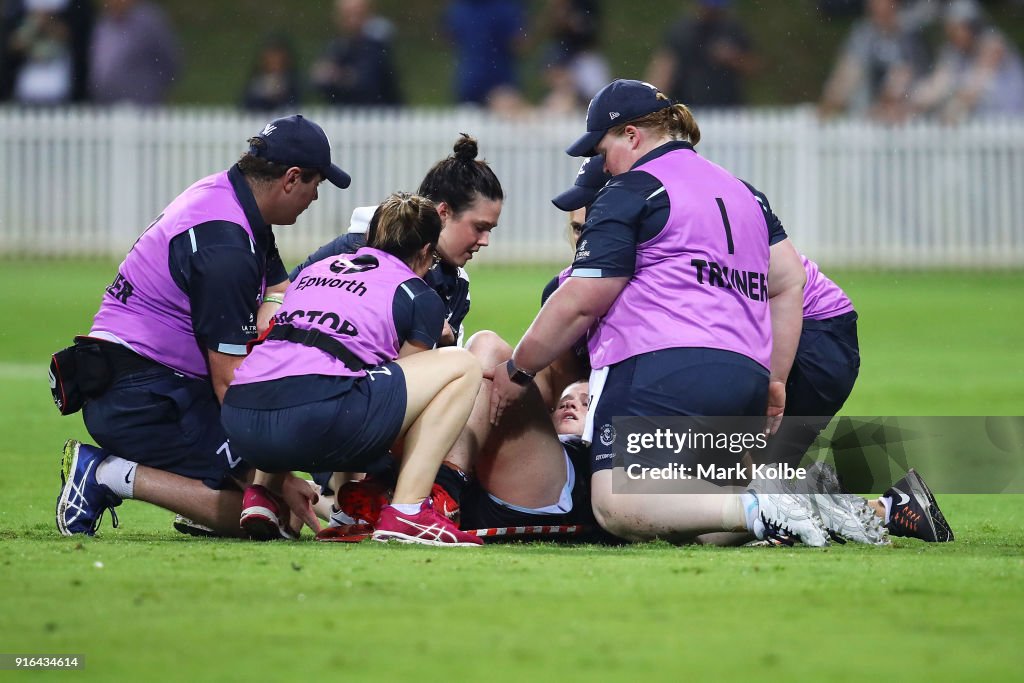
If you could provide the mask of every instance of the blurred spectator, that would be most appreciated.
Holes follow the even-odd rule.
[[[552,41],[545,51],[547,55],[547,69],[563,71],[584,105],[603,87],[611,80],[607,59],[598,50],[601,19],[599,0],[549,0],[541,17],[541,26],[550,27]],[[556,75],[546,79],[550,82],[563,80]]]
[[[835,17],[848,17],[859,16],[863,13],[864,5],[864,0],[818,0],[817,3],[819,13],[830,18]]]
[[[0,99],[7,99],[13,96],[20,102],[35,104],[54,104],[85,99],[88,49],[93,20],[92,0],[10,0],[3,7],[3,49],[0,84]]]
[[[296,107],[300,101],[300,87],[296,70],[296,62],[294,50],[290,40],[285,35],[271,35],[263,43],[258,53],[244,90],[242,105],[245,110],[266,112]]]
[[[971,0],[954,0],[945,13],[945,31],[946,39],[932,73],[919,86],[913,94],[912,103],[916,111],[935,112],[944,121],[952,123],[962,121],[969,116],[1018,115],[1024,112],[1024,64],[1019,53],[999,31],[987,23],[981,9]]]
[[[95,28],[91,56],[90,86],[93,100],[101,104],[125,102],[143,105],[159,104],[165,101],[169,89],[179,70],[180,54],[177,38],[163,11],[155,4],[146,0],[103,0],[103,11]]]
[[[70,29],[60,14],[66,7],[68,0],[23,0],[26,13],[23,20],[10,37],[9,49],[20,58],[20,66],[14,81],[13,99],[23,104],[48,105],[64,103],[71,99],[72,75],[70,37]]]
[[[759,61],[753,50],[750,36],[740,23],[729,14],[730,0],[698,0],[692,14],[683,17],[668,30],[662,45],[648,66],[647,79],[674,99],[692,107],[733,107],[744,104],[742,79],[754,73],[759,66]]]
[[[336,0],[334,12],[338,36],[328,44],[323,55],[313,66],[311,78],[313,85],[331,104],[346,105],[397,105],[402,103],[398,77],[392,57],[391,41],[394,29],[390,22],[373,14],[370,0]]]
[[[577,84],[572,71],[570,61],[566,54],[548,52],[548,59],[553,60],[546,64],[543,73],[544,83],[547,90],[540,104],[541,110],[548,115],[564,115],[578,112],[585,109],[589,100],[583,96]]]
[[[518,54],[524,43],[525,22],[522,4],[517,0],[453,0],[448,6],[444,16],[444,26],[457,51],[455,92],[458,102],[490,105],[491,92],[497,90],[494,98],[495,108],[504,109],[514,99],[521,100],[516,70]]]
[[[923,72],[927,63],[927,48],[920,34],[917,18],[911,21],[900,15],[897,0],[867,0],[866,16],[855,23],[833,71],[826,84],[819,108],[820,114],[827,118],[846,111],[856,114],[869,114],[881,119],[898,119],[904,114],[911,86]]]

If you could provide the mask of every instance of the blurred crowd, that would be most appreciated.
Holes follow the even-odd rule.
[[[993,25],[977,0],[816,0],[802,0],[825,21],[835,16],[857,16],[823,86],[818,108],[822,119],[851,114],[893,123],[924,115],[952,123],[972,117],[1024,113],[1024,67],[1018,47]],[[164,102],[182,67],[182,51],[176,31],[159,4],[149,0],[8,0],[3,5],[0,98],[32,106],[75,102],[155,104]],[[612,67],[602,45],[603,0],[546,0],[538,5],[521,0],[448,0],[441,11],[439,34],[446,38],[455,63],[451,101],[485,107],[508,116],[538,110],[553,113],[580,112],[601,86],[619,74]],[[334,35],[307,68],[302,67],[292,37],[279,33],[265,35],[241,87],[240,105],[249,111],[281,111],[316,101],[341,106],[400,106],[406,102],[401,85],[403,65],[396,59],[394,45],[398,32],[417,30],[381,15],[372,0],[335,0],[330,19]],[[741,21],[732,0],[681,0],[679,16],[666,20],[643,76],[679,101],[698,108],[726,108],[746,105],[745,86],[766,69],[755,39],[768,40]],[[538,55],[544,94],[535,102],[523,95],[522,74],[529,54]]]
[[[930,115],[952,124],[972,116],[1012,115],[1024,113],[1024,64],[1019,51],[1002,32],[989,22],[981,6],[972,0],[937,1],[933,0],[866,0],[864,15],[854,25],[842,48],[822,95],[819,111],[825,118],[846,112],[867,116],[887,122],[898,122],[915,116]],[[934,26],[939,29],[940,39],[932,42],[928,33]]]
[[[181,65],[181,50],[173,28],[160,6],[146,0],[104,0],[97,5],[90,0],[8,0],[3,5],[3,49],[0,73],[0,96],[27,105],[53,105],[75,102],[156,104],[164,101]]]

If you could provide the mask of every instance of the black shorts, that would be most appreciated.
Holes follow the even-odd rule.
[[[303,472],[364,471],[373,463],[386,455],[399,433],[405,415],[407,395],[404,373],[397,363],[387,363],[372,370],[370,374],[353,382],[348,390],[339,395],[294,406],[267,409],[237,406],[232,403],[232,390],[228,391],[222,411],[222,422],[236,453],[261,470],[271,472],[298,470]]]
[[[209,380],[187,377],[164,366],[153,363],[146,368],[118,376],[103,394],[87,401],[83,409],[84,424],[98,445],[120,457],[150,467],[199,480],[214,490],[233,487],[232,475],[242,479],[250,468],[232,449],[221,423],[221,410]]]

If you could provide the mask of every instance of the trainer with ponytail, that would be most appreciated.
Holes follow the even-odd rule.
[[[438,468],[467,420],[481,381],[481,368],[470,352],[457,348],[434,349],[444,323],[444,307],[437,294],[421,279],[435,262],[442,221],[431,200],[397,192],[378,207],[369,224],[366,246],[350,254],[329,257],[307,267],[289,287],[271,326],[238,369],[225,397],[222,421],[232,443],[259,472],[244,496],[241,526],[254,538],[270,539],[288,531],[282,515],[288,507],[316,529],[318,525],[301,493],[282,487],[290,471],[364,471],[368,465],[387,455],[394,441],[405,438],[392,501],[382,512],[373,538],[434,545],[476,545],[480,543],[433,510],[430,494]]]
[[[636,80],[615,80],[600,91],[589,104],[586,133],[566,150],[572,157],[604,156],[604,169],[613,177],[597,195],[587,214],[569,279],[550,297],[504,367],[495,368],[492,395],[492,421],[498,421],[507,403],[518,400],[533,376],[589,331],[592,403],[587,438],[591,441],[592,491],[595,516],[605,529],[623,538],[693,538],[704,533],[730,529],[763,532],[756,495],[637,495],[612,492],[612,472],[623,465],[615,461],[616,432],[612,417],[645,416],[761,416],[782,411],[785,384],[800,332],[804,270],[764,195],[695,152],[702,132],[687,106],[670,101],[652,85]],[[801,527],[814,544],[823,542],[819,529]]]
[[[421,181],[417,194],[433,201],[441,218],[442,230],[438,246],[441,261],[426,274],[425,280],[441,297],[446,309],[446,325],[440,342],[441,346],[461,344],[462,324],[470,308],[469,279],[463,267],[479,250],[488,246],[491,232],[498,224],[504,198],[503,190],[500,182],[486,161],[478,159],[478,142],[468,134],[462,134],[455,143],[453,153],[435,164]],[[332,255],[351,253],[366,244],[365,234],[350,232],[336,238],[313,253],[306,261],[291,272],[291,279],[297,279],[298,273],[310,264]]]
[[[437,346],[461,346],[463,342],[463,322],[470,309],[470,278],[463,267],[481,249],[488,246],[491,232],[498,224],[505,195],[500,182],[486,161],[478,159],[478,143],[472,136],[462,133],[454,144],[453,153],[434,164],[422,179],[417,194],[433,202],[441,223],[441,231],[437,246],[438,260],[422,278],[438,295],[443,303],[445,320]],[[291,280],[298,280],[306,267],[333,255],[353,253],[366,244],[366,232],[350,230],[320,248],[290,273]],[[469,470],[472,464],[465,458],[457,457],[449,462],[455,469],[441,469],[438,482],[453,499],[458,500],[458,489],[464,480],[464,476],[450,477],[452,471]],[[332,472],[316,471],[313,476],[325,495],[333,495],[345,481],[340,477],[332,477]],[[281,303],[265,303],[260,311],[259,321],[269,320]]]

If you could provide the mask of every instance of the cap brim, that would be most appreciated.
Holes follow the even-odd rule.
[[[327,171],[324,177],[335,186],[342,189],[348,188],[351,182],[351,177],[337,166],[332,164]]]
[[[578,157],[592,157],[599,153],[594,149],[604,136],[607,130],[596,131],[588,132],[582,136],[575,142],[565,150],[569,156]]]
[[[559,209],[566,212],[570,212],[583,208],[593,202],[600,188],[588,188],[577,186],[573,187],[559,194],[550,201]]]

